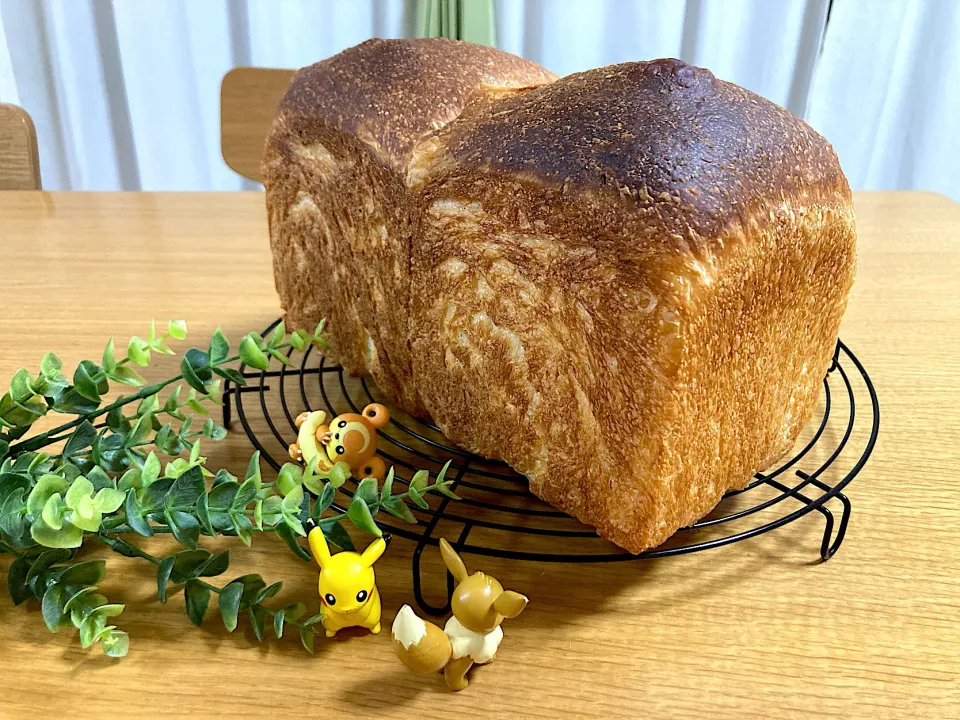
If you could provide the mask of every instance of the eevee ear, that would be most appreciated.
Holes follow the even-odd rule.
[[[442,557],[446,566],[457,582],[465,580],[469,575],[463,561],[446,539],[441,538],[439,542]]]
[[[308,540],[311,551],[314,558],[322,569],[327,562],[332,558],[326,541],[320,526],[312,528],[308,536]]]
[[[516,592],[507,590],[497,597],[493,605],[496,612],[501,615],[508,618],[514,618],[522,612],[528,603],[528,598]]]

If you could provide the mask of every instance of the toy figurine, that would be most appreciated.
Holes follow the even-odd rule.
[[[457,583],[451,602],[453,614],[442,631],[436,624],[420,619],[408,605],[403,605],[392,626],[395,651],[402,662],[413,671],[423,673],[443,670],[447,685],[455,692],[468,686],[466,675],[472,665],[488,663],[494,659],[503,635],[500,625],[505,618],[515,618],[526,606],[529,599],[518,593],[507,590],[494,578],[479,571],[469,575],[462,560],[446,540],[440,538],[440,549],[444,562]]]
[[[375,634],[381,631],[381,601],[375,582],[375,574],[372,566],[381,556],[389,544],[390,536],[386,535],[373,541],[362,553],[346,551],[331,555],[325,538],[321,529],[314,524],[307,535],[311,551],[321,569],[318,586],[324,614],[321,622],[329,638],[343,628],[357,626],[366,628]]]
[[[317,469],[327,472],[336,462],[346,462],[357,480],[372,476],[380,482],[385,478],[387,468],[382,458],[376,456],[377,442],[377,430],[385,426],[389,420],[389,412],[386,407],[378,403],[366,405],[361,414],[349,413],[338,415],[329,424],[325,424],[326,415],[324,411],[304,412],[294,421],[298,429],[298,442],[290,446],[289,452],[292,459],[308,464],[317,456]]]

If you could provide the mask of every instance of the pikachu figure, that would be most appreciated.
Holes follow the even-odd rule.
[[[375,634],[381,631],[381,601],[375,582],[375,574],[372,566],[382,556],[390,541],[389,535],[376,539],[361,553],[346,551],[331,555],[326,540],[320,527],[314,525],[308,536],[309,545],[314,558],[320,566],[319,589],[324,615],[322,622],[327,637],[333,637],[340,629],[357,626],[366,628]]]

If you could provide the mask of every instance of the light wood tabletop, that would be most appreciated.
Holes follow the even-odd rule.
[[[861,193],[855,198],[860,238],[859,274],[840,336],[864,363],[876,386],[882,414],[879,444],[863,472],[846,488],[854,509],[844,544],[829,563],[816,563],[823,522],[815,513],[766,535],[714,550],[655,560],[589,565],[543,564],[465,556],[468,567],[485,569],[532,599],[527,611],[504,625],[505,638],[495,663],[475,670],[471,687],[453,695],[438,676],[412,676],[396,660],[388,636],[357,633],[318,642],[314,657],[290,637],[257,645],[248,626],[228,634],[214,610],[199,630],[188,623],[180,593],[160,604],[152,565],[92,548],[85,556],[109,556],[102,592],[127,608],[116,621],[131,637],[130,655],[118,661],[81,649],[74,629],[49,634],[35,605],[15,607],[0,593],[0,716],[7,717],[328,717],[629,717],[633,718],[960,717],[960,489],[954,476],[960,457],[960,205],[928,193]],[[277,316],[262,194],[113,194],[0,192],[0,377],[9,378],[19,366],[35,368],[45,350],[56,350],[67,364],[100,356],[105,340],[143,334],[151,319],[185,318],[193,341],[203,344],[218,323],[235,343],[247,331],[261,329]],[[317,605],[315,567],[297,560],[277,538],[257,536],[251,551],[220,537],[208,546],[234,548],[230,576],[254,571],[285,583],[280,599]],[[398,537],[377,567],[386,625],[412,596],[410,566],[413,544]],[[239,430],[206,451],[212,465],[242,472],[253,448]],[[156,380],[177,366],[171,361],[148,369]],[[171,543],[154,539],[144,544],[160,553]],[[429,566],[442,579],[432,547]],[[0,555],[0,572],[6,573],[10,556]]]

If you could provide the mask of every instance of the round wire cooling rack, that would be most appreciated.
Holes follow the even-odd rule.
[[[384,531],[416,542],[413,558],[413,588],[417,603],[429,614],[447,613],[454,582],[447,574],[447,605],[438,608],[424,599],[421,582],[421,555],[427,546],[438,545],[440,536],[450,538],[458,552],[512,559],[572,563],[629,561],[677,555],[720,547],[780,528],[815,511],[824,521],[819,554],[824,562],[835,554],[844,540],[852,506],[843,489],[860,472],[873,450],[879,430],[879,404],[873,384],[859,359],[838,339],[833,359],[824,381],[816,420],[809,423],[790,456],[777,467],[757,474],[745,488],[727,493],[716,508],[703,519],[677,532],[666,544],[638,555],[629,554],[597,536],[595,531],[537,499],[528,491],[526,479],[502,463],[490,461],[455,447],[433,424],[393,409],[388,399],[366,378],[352,378],[313,349],[303,354],[300,367],[288,367],[276,361],[264,372],[240,365],[246,386],[227,386],[224,393],[224,426],[231,426],[234,413],[263,459],[277,471],[288,460],[287,448],[297,437],[295,418],[305,410],[325,409],[331,417],[347,412],[358,412],[372,401],[391,406],[391,421],[379,432],[378,453],[395,468],[395,483],[407,484],[415,471],[425,468],[434,475],[450,460],[448,476],[461,500],[428,495],[429,509],[408,504],[418,522],[414,525],[380,514],[376,520]],[[349,497],[356,490],[356,481],[350,480],[340,489]],[[277,326],[279,319],[262,332],[266,337]],[[344,507],[335,503],[334,509],[343,513]]]

